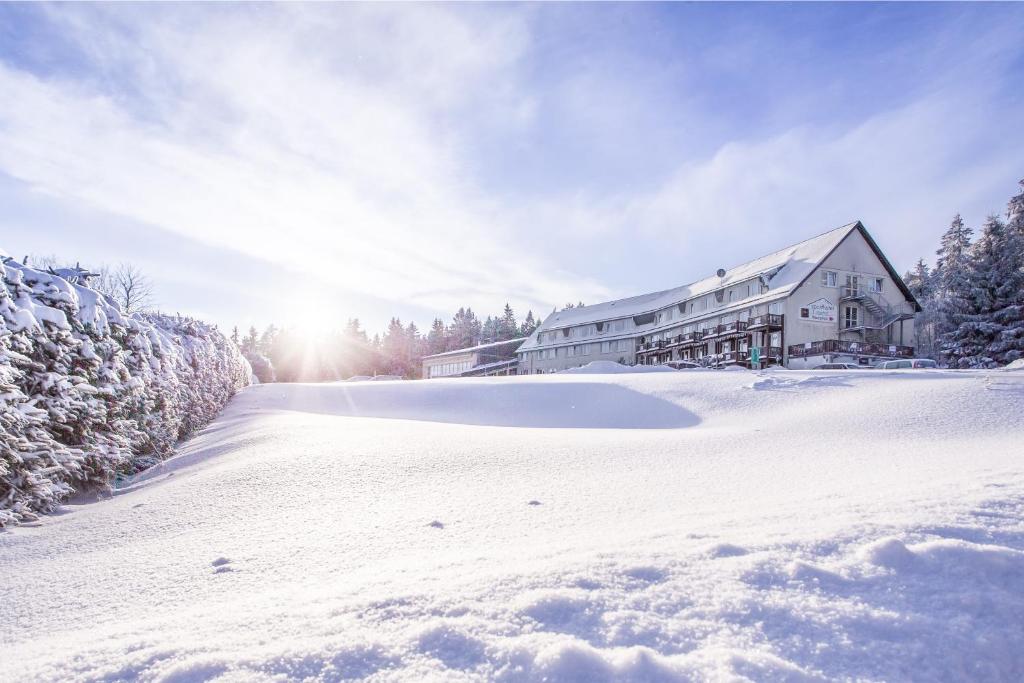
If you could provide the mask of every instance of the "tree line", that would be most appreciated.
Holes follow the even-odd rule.
[[[395,375],[412,378],[421,376],[421,357],[485,343],[509,340],[530,335],[540,323],[530,310],[520,323],[511,307],[507,302],[501,314],[482,319],[469,307],[460,307],[448,324],[436,317],[428,330],[423,333],[413,321],[405,325],[398,316],[391,318],[384,334],[368,335],[358,318],[350,318],[343,329],[323,335],[320,339],[312,340],[301,331],[269,325],[261,333],[253,326],[242,336],[236,326],[230,336],[249,361],[261,382],[276,381],[330,381],[358,376]]]
[[[1020,191],[1008,201],[1005,217],[993,213],[986,218],[977,239],[958,213],[941,239],[934,264],[930,266],[922,257],[903,278],[924,309],[915,318],[915,344],[919,355],[934,358],[958,368],[996,367],[1024,357],[1024,180],[1020,180]]]

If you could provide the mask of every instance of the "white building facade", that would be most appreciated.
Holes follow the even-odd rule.
[[[921,308],[863,225],[858,221],[685,286],[669,290],[552,313],[518,350],[520,375],[551,372],[606,359],[626,364],[652,364],[688,359],[706,365],[813,367],[826,362],[848,362],[871,366],[883,360],[913,356],[913,315]]]

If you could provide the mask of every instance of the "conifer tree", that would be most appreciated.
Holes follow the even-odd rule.
[[[531,309],[529,310],[519,330],[519,336],[524,337],[528,337],[535,331],[539,324],[535,319]]]
[[[996,363],[1005,364],[1024,357],[1024,180],[1020,181],[1021,191],[1008,201],[1007,220],[995,276],[997,280],[996,301],[997,310],[992,318],[1002,328],[990,348]]]
[[[923,309],[915,315],[914,328],[916,356],[933,358],[937,355],[935,324],[935,308],[936,304],[934,275],[923,258],[919,259],[915,265],[914,270],[906,273],[903,279],[908,288],[917,300]]]
[[[946,339],[954,330],[956,326],[955,318],[970,307],[969,294],[970,288],[967,282],[968,274],[971,267],[971,229],[967,227],[958,213],[941,239],[935,268],[933,272],[934,295],[937,299],[935,310],[935,332],[938,339]]]
[[[1000,279],[1005,277],[1001,252],[1006,242],[1006,226],[998,216],[992,215],[987,219],[980,237],[971,249],[964,278],[952,280],[947,292],[948,302],[955,302],[955,307],[949,307],[952,328],[943,338],[943,350],[952,365],[963,368],[980,367],[993,367],[997,362],[993,355],[993,344],[1003,331],[1003,326],[995,320],[995,314],[999,308]]]
[[[506,302],[502,315],[499,321],[497,338],[502,341],[512,339],[518,336],[518,325],[513,310],[508,302]]]
[[[427,347],[426,352],[429,355],[445,352],[446,348],[446,329],[443,321],[439,318],[435,318],[427,337]]]

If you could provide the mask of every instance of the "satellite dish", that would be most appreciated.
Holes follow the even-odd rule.
[[[721,278],[725,276],[726,274],[726,270],[721,268],[717,270],[717,276]]]

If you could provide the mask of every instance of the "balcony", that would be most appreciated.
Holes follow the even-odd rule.
[[[748,321],[734,321],[732,322],[723,324],[718,326],[720,336],[736,336],[745,334],[748,327]]]
[[[669,342],[662,340],[658,341],[651,341],[636,345],[636,353],[642,353],[660,350],[665,348]]]
[[[721,327],[723,326],[720,325],[716,326],[712,326],[707,328],[701,332],[702,339],[707,339],[717,337],[720,333]]]
[[[681,343],[685,346],[690,346],[699,344],[702,338],[702,333],[699,331],[693,331],[680,335]]]
[[[790,345],[788,355],[792,358],[797,358],[828,354],[842,354],[876,356],[891,358],[906,358],[913,357],[914,347],[906,346],[829,339],[801,345]]]
[[[755,317],[748,321],[747,330],[764,329],[782,329],[784,318],[782,314],[763,314]]]

